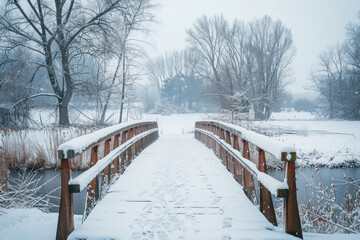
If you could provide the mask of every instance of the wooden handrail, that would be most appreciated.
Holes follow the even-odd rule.
[[[258,134],[232,124],[224,123],[217,121],[198,121],[195,125],[195,137],[213,150],[227,168],[233,175],[237,182],[242,185],[245,193],[252,202],[256,195],[254,177],[258,180],[259,196],[259,204],[260,210],[264,215],[273,225],[277,226],[277,222],[271,195],[278,197],[284,198],[285,206],[284,212],[285,218],[285,232],[300,238],[302,238],[302,234],[296,194],[295,166],[296,154],[296,149],[292,147],[263,135]],[[284,181],[282,182],[275,179],[267,174],[265,152],[272,154],[279,160],[284,161],[285,171]],[[255,145],[258,153],[258,164],[253,163],[250,159],[249,143]],[[239,145],[242,146],[242,154],[240,151]]]
[[[105,185],[109,185],[116,176],[123,173],[132,160],[136,156],[145,148],[158,138],[158,127],[157,122],[143,121],[144,122],[127,123],[115,125],[71,140],[59,146],[58,153],[61,163],[61,196],[58,222],[56,239],[59,240],[67,239],[68,235],[74,230],[73,193],[78,193],[87,187],[87,193],[86,206],[84,214],[84,220],[100,198]],[[91,148],[90,168],[86,171],[74,179],[71,178],[71,159]],[[104,158],[99,160],[98,151],[99,144],[104,144]],[[111,150],[111,141],[114,141],[113,150]]]

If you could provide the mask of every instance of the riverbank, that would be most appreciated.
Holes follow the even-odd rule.
[[[335,168],[342,167],[346,168],[351,167],[360,167],[360,121],[338,121],[317,120],[315,114],[300,112],[283,112],[281,113],[273,113],[269,121],[239,121],[234,123],[249,129],[269,136],[294,146],[298,149],[297,154],[297,166],[306,167],[322,167]],[[75,127],[65,128],[47,127],[40,130],[4,131],[0,131],[0,147],[2,161],[7,161],[9,168],[13,169],[23,166],[30,168],[48,168],[53,169],[59,167],[60,162],[57,158],[57,148],[61,143],[78,136],[92,132],[96,128],[84,127]],[[159,134],[172,134],[176,133],[187,134],[193,134],[195,121],[211,119],[228,120],[226,117],[216,114],[195,113],[197,114],[175,114],[166,116],[157,114],[145,114],[141,116],[142,120],[154,120],[159,122]],[[72,165],[73,169],[87,169],[89,166],[89,158],[85,152],[84,156],[75,159]],[[282,163],[278,161],[273,161],[274,167],[282,167]]]
[[[360,167],[360,121],[330,120],[318,120],[315,115],[304,112],[283,112],[279,113],[273,113],[270,120],[266,121],[241,121],[238,124],[249,129],[266,135],[293,146],[297,148],[297,159],[296,161],[297,167],[316,167],[339,168],[345,168]]]

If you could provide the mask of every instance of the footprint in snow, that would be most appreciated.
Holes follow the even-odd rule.
[[[231,224],[232,218],[227,217],[227,219],[226,217],[223,221],[223,228],[231,228],[232,225]]]

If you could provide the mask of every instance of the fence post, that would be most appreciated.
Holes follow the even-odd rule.
[[[226,151],[225,150],[226,166],[227,170],[231,172],[230,167],[230,159],[232,159],[232,156]],[[227,142],[230,146],[231,144],[231,140],[230,133],[229,131],[225,131],[225,138],[226,144]]]
[[[127,156],[126,167],[128,167],[130,165],[132,157],[133,157],[132,152],[132,145],[128,148],[127,152]],[[128,130],[127,135],[127,140],[130,140],[133,136],[133,130],[132,128]]]
[[[285,162],[285,166],[284,166],[287,182],[289,189],[289,196],[284,199],[285,203],[285,232],[289,234],[293,235],[302,239],[303,238],[298,208],[297,198],[296,189],[297,191],[296,185],[295,166],[296,156],[296,152],[290,153],[291,158],[287,160],[288,153],[282,153],[282,157],[281,160]]]
[[[124,151],[120,156],[120,164],[121,172],[119,173],[123,174],[125,170],[125,163],[127,156],[126,152]],[[125,131],[121,133],[121,144],[125,143],[127,139],[127,131]]]
[[[259,184],[259,200],[260,210],[270,223],[271,223],[275,226],[277,226],[277,222],[273,203],[271,194],[268,190],[268,189],[264,187],[260,182]],[[264,173],[267,173],[267,168],[266,164],[265,153],[262,149],[258,148],[259,157],[258,160],[258,170]]]
[[[253,199],[255,192],[255,186],[253,176],[244,168],[243,167],[244,176],[243,174],[244,184],[244,191],[248,198],[252,201],[255,199]],[[243,154],[242,152],[243,157],[249,160],[250,160],[250,155],[248,143],[247,141],[243,139],[242,141],[243,143]]]
[[[67,239],[68,235],[74,230],[74,226],[73,205],[73,198],[72,193],[69,192],[69,188],[68,183],[71,178],[71,159],[61,159],[61,194],[60,207],[58,221],[57,229],[56,240],[62,240]]]
[[[237,161],[234,161],[234,177],[237,182],[242,185],[243,185],[242,176],[242,168],[241,164]],[[233,135],[233,142],[232,146],[234,149],[239,151],[239,144],[238,137],[237,135]]]
[[[116,173],[120,172],[119,169],[119,157],[116,157],[114,161],[114,163],[112,171],[112,177],[115,177]],[[118,134],[114,136],[114,142],[113,149],[117,149],[115,148],[119,147],[119,142],[120,134]]]
[[[224,166],[225,164],[225,159],[226,161],[225,156],[225,150],[220,144],[220,158],[223,164]],[[220,139],[223,140],[225,139],[224,132],[224,131],[221,127],[220,132]]]
[[[96,183],[97,179],[96,176],[90,183],[87,189],[87,195],[85,211],[83,220],[84,219],[87,219],[86,218],[89,214],[91,209],[94,207],[95,203],[99,198],[99,193],[98,184]],[[97,163],[98,159],[98,144],[91,149],[90,166],[91,167],[95,165]]]
[[[111,163],[105,168],[104,169],[103,183],[104,183],[105,177],[106,175],[107,177],[107,184],[110,184],[111,182]],[[110,153],[110,145],[111,139],[112,138],[108,139],[104,142],[104,157]],[[105,186],[105,184],[101,184],[104,186]]]

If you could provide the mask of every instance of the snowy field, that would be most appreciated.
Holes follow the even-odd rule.
[[[272,115],[272,120],[268,121],[254,122],[251,124],[253,129],[257,129],[257,131],[263,132],[281,141],[286,142],[294,146],[298,149],[297,156],[297,164],[301,166],[340,167],[356,167],[360,166],[360,121],[326,120],[316,120],[314,116],[307,113],[297,113],[276,113]]]
[[[359,165],[360,161],[360,121],[324,121],[316,120],[315,116],[308,113],[281,113],[279,114],[274,114],[269,121],[246,123],[250,127],[266,133],[273,137],[285,142],[290,143],[298,149],[298,163],[304,166],[317,164],[331,167],[347,165]],[[57,214],[53,214],[43,213],[35,209],[0,209],[0,240],[15,240],[36,239],[41,240],[54,239],[57,221]],[[210,119],[215,115],[201,114],[180,114],[167,116],[159,115],[149,115],[143,114],[134,119],[151,120],[157,120],[159,123],[160,135],[169,134],[192,134],[194,126],[196,120]],[[305,239],[360,239],[360,235],[335,235],[305,234]],[[45,114],[43,117],[39,117],[44,125]]]

